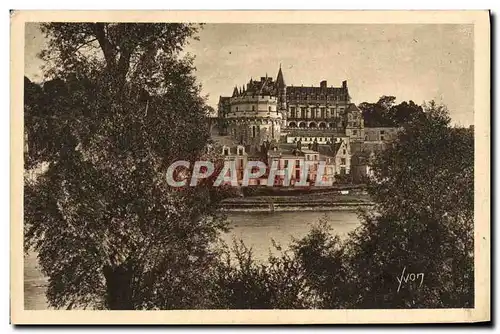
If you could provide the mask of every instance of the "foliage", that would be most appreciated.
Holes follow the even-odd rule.
[[[121,309],[248,308],[350,308],[473,307],[474,292],[473,237],[474,138],[472,131],[451,127],[446,109],[432,102],[423,109],[411,102],[394,105],[395,98],[387,95],[374,104],[361,103],[366,126],[403,126],[397,139],[377,156],[373,165],[374,176],[368,191],[376,205],[374,213],[363,213],[360,227],[343,240],[333,235],[324,221],[280,254],[270,254],[268,263],[258,263],[244,244],[235,244],[232,250],[215,246],[220,232],[226,229],[225,219],[216,208],[219,201],[228,195],[227,189],[210,187],[213,178],[202,181],[195,187],[170,188],[166,183],[165,170],[174,160],[214,159],[204,154],[209,137],[205,119],[209,112],[193,74],[193,58],[178,56],[183,46],[197,31],[197,25],[173,24],[48,23],[41,25],[50,43],[41,55],[49,65],[46,82],[41,86],[25,79],[25,169],[36,173],[25,173],[25,248],[37,251],[42,270],[49,278],[47,296],[51,306]],[[423,285],[408,281],[398,288],[398,280],[404,268],[407,273],[424,273]]]
[[[46,23],[42,27],[49,41],[41,57],[54,60],[47,74],[50,79],[40,86],[25,79],[25,129],[28,142],[25,158],[27,171],[43,165],[46,169],[35,178],[25,178],[25,249],[36,249],[42,270],[49,278],[47,297],[52,307],[82,307],[122,309],[191,308],[203,305],[206,268],[211,266],[219,254],[212,246],[226,226],[224,217],[216,211],[218,202],[223,196],[205,180],[196,187],[170,188],[166,182],[166,170],[172,161],[181,159],[193,162],[203,154],[209,135],[206,125],[207,107],[194,77],[192,58],[178,56],[182,47],[196,31],[196,26],[177,24]]]
[[[306,284],[302,267],[293,258],[289,252],[283,252],[278,255],[270,253],[266,263],[257,261],[253,256],[252,250],[245,246],[243,242],[234,242],[233,247],[225,251],[218,264],[214,269],[210,285],[212,308],[243,309],[287,309],[308,308],[311,304],[311,295]],[[274,245],[275,249],[281,250],[279,245]]]
[[[451,128],[447,109],[432,102],[424,107],[425,113],[412,118],[392,145],[378,155],[373,166],[374,180],[368,191],[376,204],[375,213],[364,215],[362,228],[350,237],[356,266],[354,272],[358,273],[357,280],[361,286],[368,286],[365,297],[360,296],[362,307],[381,307],[385,305],[393,307],[473,307],[474,291],[473,261],[474,171],[474,134],[466,128]],[[406,273],[424,273],[425,281],[421,287],[411,284],[406,285],[398,292],[393,289],[395,277],[399,277],[406,266]]]
[[[307,236],[292,243],[289,250],[272,259],[271,265],[258,264],[247,254],[242,259],[237,251],[238,267],[228,265],[220,272],[229,274],[219,275],[217,289],[221,301],[238,308],[280,308],[285,305],[312,308],[461,308],[474,306],[473,195],[474,136],[471,130],[450,127],[447,109],[432,102],[425,107],[425,114],[413,118],[407,123],[395,142],[377,156],[373,167],[375,176],[370,185],[369,192],[376,205],[374,212],[360,212],[361,225],[345,239],[334,236],[325,219],[313,227]],[[423,279],[403,281],[412,274],[424,274]],[[276,290],[287,300],[285,304],[273,298]],[[286,284],[295,284],[296,289]],[[278,267],[272,265],[280,262]]]
[[[399,104],[395,105],[396,98],[393,96],[383,96],[375,103],[362,102],[359,107],[362,112],[365,127],[397,127],[402,126],[414,117],[418,115],[422,115],[423,111],[422,107],[417,105],[412,101],[407,102],[405,101]]]
[[[338,184],[353,184],[353,175],[349,173],[345,173],[347,174],[335,174],[335,183]]]

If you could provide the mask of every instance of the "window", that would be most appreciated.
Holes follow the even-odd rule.
[[[383,131],[382,129],[380,132],[381,135],[384,135],[385,133],[384,129]]]
[[[271,106],[268,106],[270,107],[268,108],[270,113],[272,110]]]
[[[256,134],[256,128],[254,125],[252,128],[252,137],[255,138]]]
[[[295,166],[296,168],[300,168],[300,160],[296,160],[296,165]]]
[[[341,175],[345,175],[346,173],[346,168],[345,167],[341,167],[340,172]]]
[[[353,130],[353,135],[357,135],[357,130]]]
[[[346,151],[347,150],[343,149],[343,155],[346,155]]]
[[[291,112],[291,118],[296,118],[296,112],[295,107],[292,107],[290,108]]]
[[[238,107],[236,107],[236,112],[238,112]]]
[[[255,107],[256,106],[252,105],[252,111],[255,111]]]
[[[345,165],[346,163],[346,159],[345,158],[341,158],[341,165]]]
[[[223,154],[225,155],[229,155],[229,148],[224,148],[224,150]]]
[[[383,141],[384,141],[384,136],[380,136],[380,140]]]
[[[325,107],[322,107],[320,108],[321,112],[321,118],[325,118],[326,117],[325,112]]]
[[[306,118],[306,111],[304,107],[301,107],[301,118]]]
[[[288,160],[284,160],[284,168],[288,168]]]
[[[243,148],[239,147],[241,148],[238,148],[238,155],[243,155]]]

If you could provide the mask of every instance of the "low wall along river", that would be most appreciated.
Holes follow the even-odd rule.
[[[344,236],[359,225],[359,220],[354,209],[350,210],[319,212],[315,211],[293,212],[254,212],[250,213],[236,212],[229,212],[228,216],[232,230],[223,237],[224,241],[231,245],[233,238],[242,239],[248,247],[252,247],[253,252],[256,259],[262,261],[266,260],[272,245],[271,238],[284,247],[290,243],[292,237],[299,238],[305,236],[308,232],[312,223],[318,222],[321,217],[326,217],[333,230],[341,236]],[[36,254],[30,253],[24,258],[25,309],[47,309],[47,304],[45,296],[46,278],[41,274],[37,263]]]

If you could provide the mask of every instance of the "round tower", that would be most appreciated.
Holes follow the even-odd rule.
[[[258,151],[265,141],[274,142],[278,142],[280,138],[283,119],[283,114],[278,105],[278,98],[276,90],[276,85],[271,78],[265,76],[259,81],[252,80],[241,90],[235,89],[229,103],[230,104],[229,111],[226,117],[228,126],[229,133],[236,141],[245,146],[249,145],[251,150]]]

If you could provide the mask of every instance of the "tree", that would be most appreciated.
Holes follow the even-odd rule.
[[[219,286],[240,287],[221,291],[232,296],[231,291],[236,290],[246,295],[237,299],[239,307],[282,307],[279,301],[271,299],[272,291],[280,291],[287,296],[287,305],[301,305],[296,307],[319,308],[469,308],[474,306],[474,134],[468,129],[451,127],[447,109],[432,102],[424,107],[424,114],[417,114],[408,121],[394,142],[376,156],[373,166],[375,177],[369,185],[369,192],[376,207],[370,212],[361,212],[361,226],[343,240],[333,235],[325,221],[314,227],[307,236],[291,243],[291,257],[286,254],[278,258],[279,267],[257,266],[247,256],[240,267],[245,269],[225,278]]]
[[[192,163],[202,155],[209,136],[206,120],[208,110],[194,76],[192,58],[179,56],[179,51],[198,30],[197,26],[185,24],[49,23],[41,25],[49,43],[40,56],[47,61],[46,82],[40,86],[25,80],[25,129],[29,147],[25,155],[26,168],[34,168],[42,163],[46,165],[45,171],[33,179],[25,178],[25,248],[37,250],[40,266],[49,279],[47,298],[52,307],[85,307],[119,309],[192,308],[203,307],[206,268],[219,256],[212,246],[226,225],[224,218],[216,211],[218,202],[223,196],[211,187],[208,180],[195,187],[171,188],[166,181],[166,171],[171,162],[182,159]]]
[[[375,103],[362,102],[359,107],[362,112],[363,117],[365,126],[369,127],[392,126],[393,125],[391,121],[388,117],[388,111],[393,105],[396,98],[393,96],[383,96]]]
[[[374,178],[368,191],[376,204],[375,213],[365,214],[362,225],[349,239],[347,245],[352,269],[355,295],[351,297],[357,307],[369,308],[444,307],[473,307],[474,293],[473,256],[474,176],[474,134],[467,129],[451,127],[447,109],[432,102],[425,107],[425,113],[412,118],[406,125],[393,144],[378,155],[373,166]],[[403,279],[411,273],[424,273],[423,282],[403,282],[398,290],[398,280],[403,274]]]
[[[372,103],[364,102],[359,105],[364,119],[364,123],[366,127],[400,127],[417,115],[421,115],[423,112],[422,107],[417,105],[412,101],[408,102],[404,101],[396,106],[395,102],[396,98],[393,96],[384,96],[386,95],[380,97],[376,103]]]

